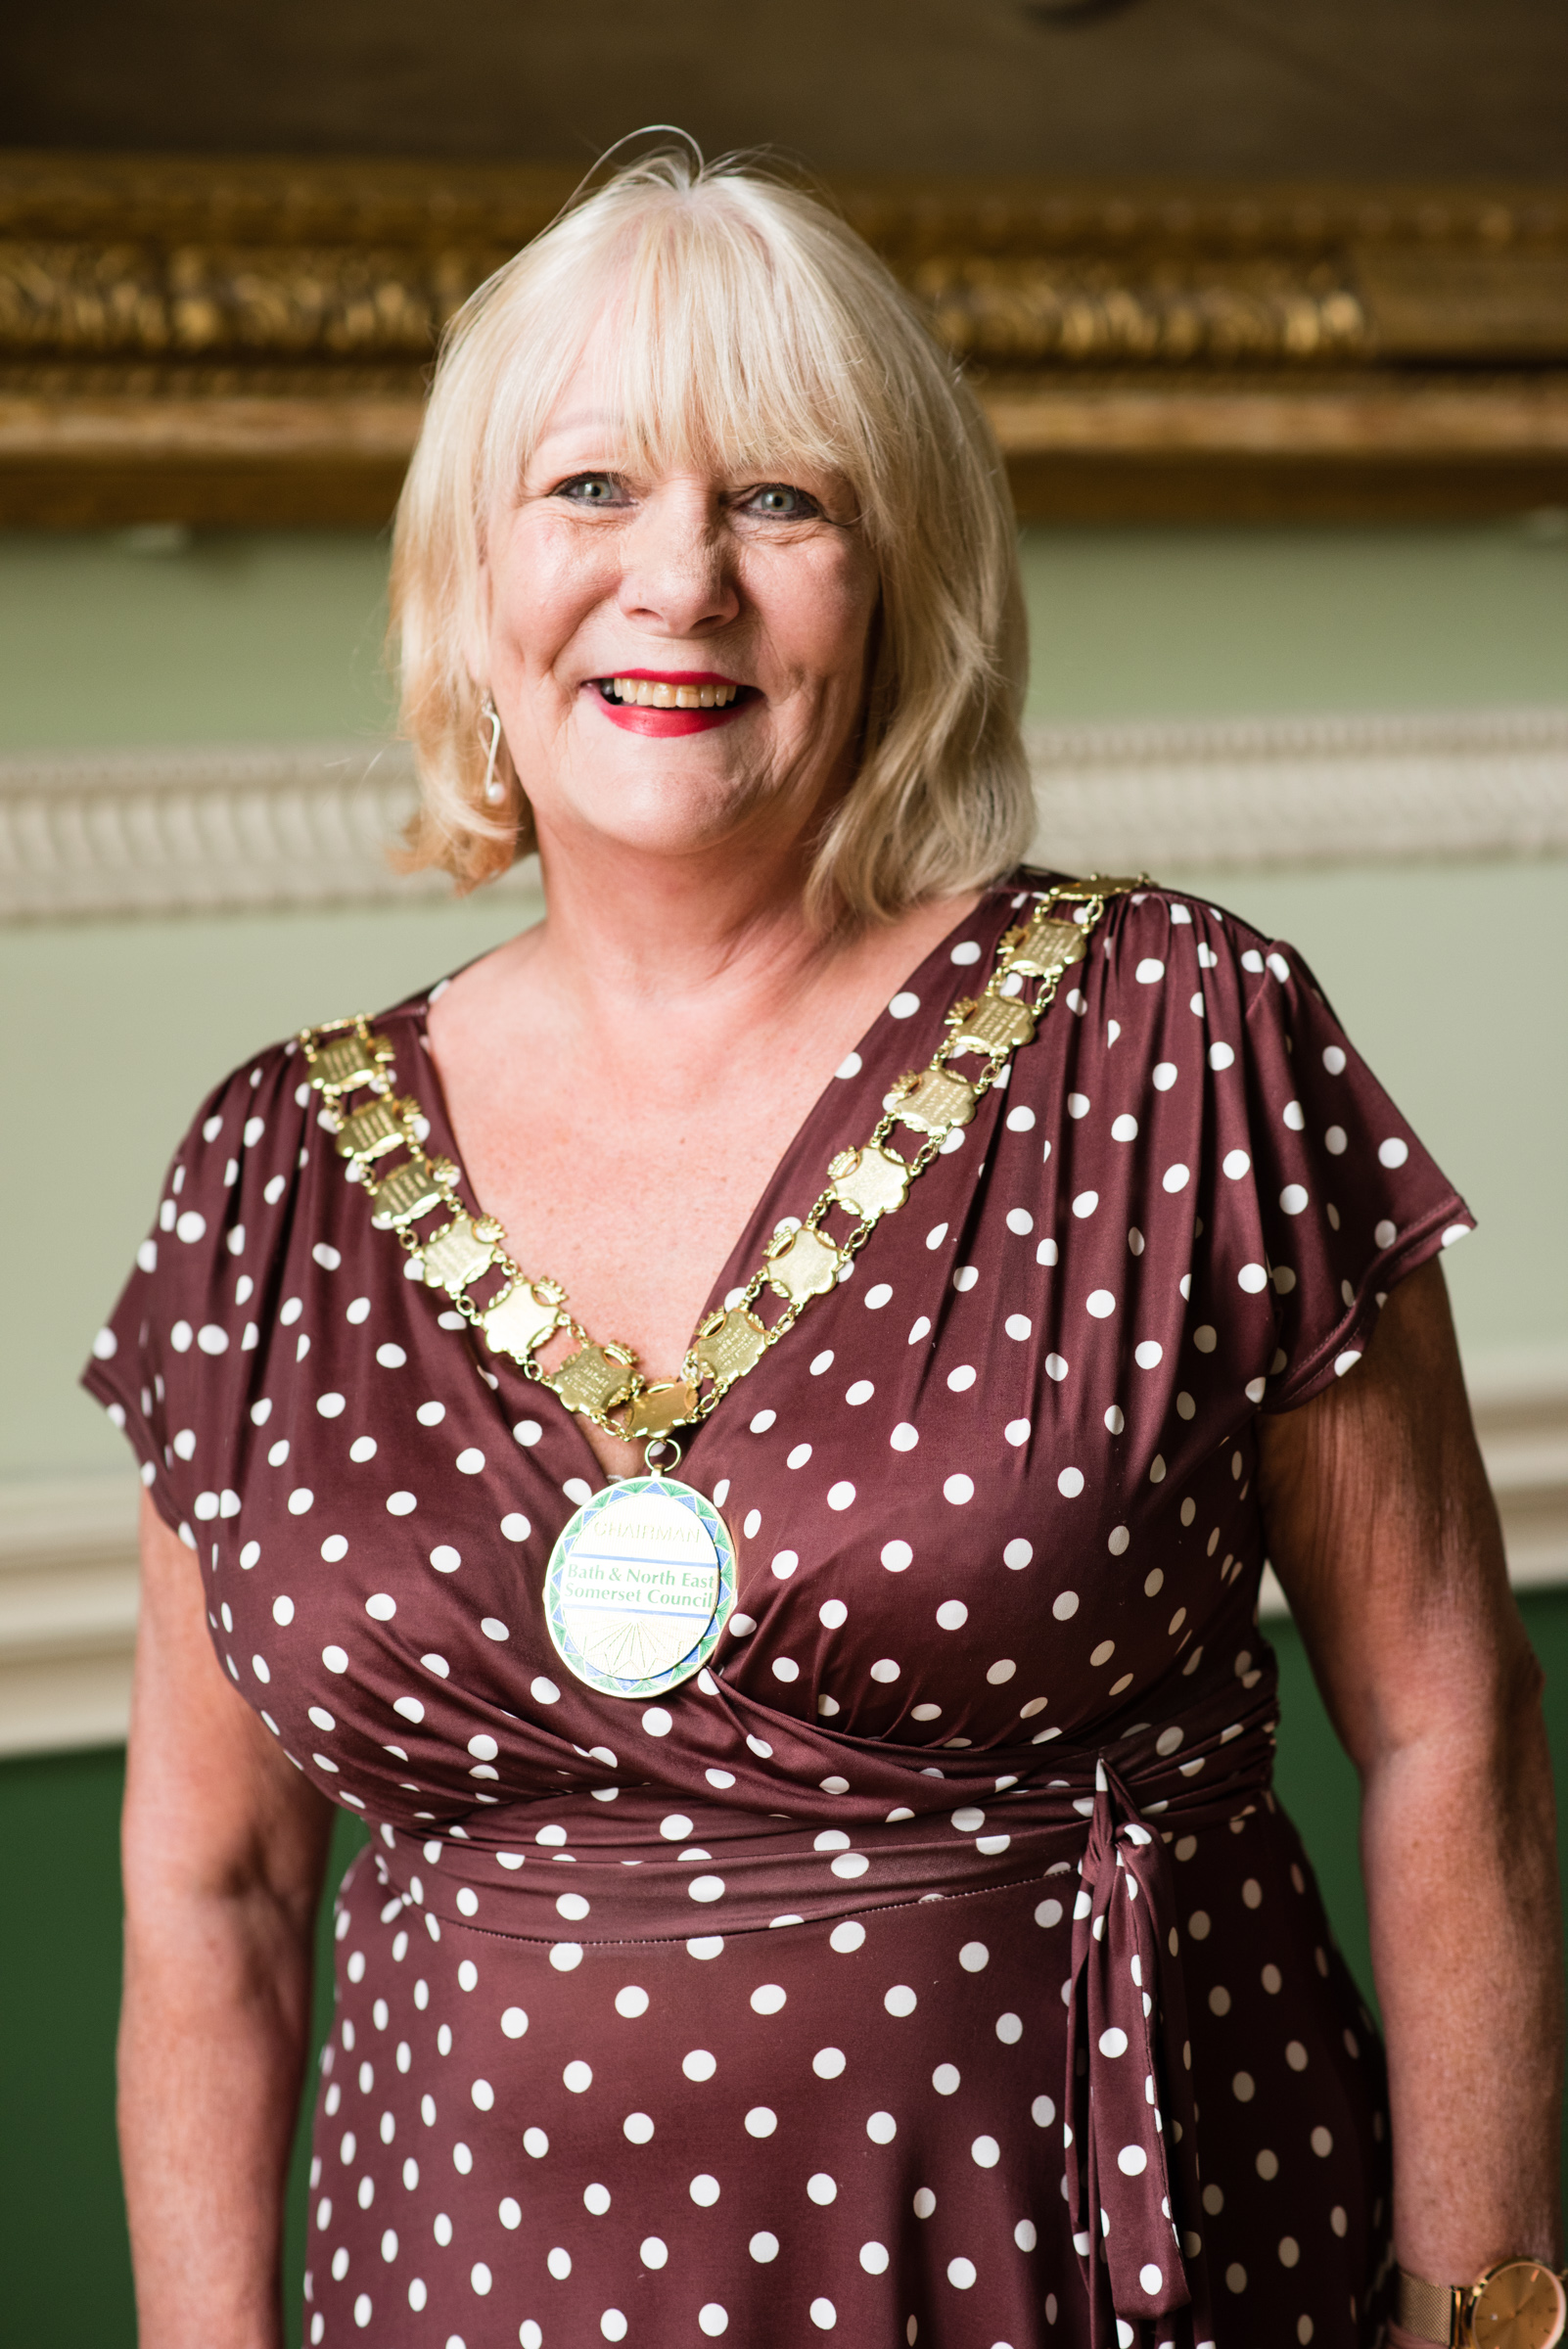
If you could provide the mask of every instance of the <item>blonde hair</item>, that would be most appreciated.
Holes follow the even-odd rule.
[[[407,863],[443,866],[468,890],[534,848],[523,775],[520,806],[491,813],[484,804],[483,685],[469,675],[463,642],[478,602],[487,514],[512,496],[605,299],[614,296],[621,324],[612,395],[633,461],[655,470],[691,463],[830,467],[850,482],[881,582],[857,774],[816,840],[807,896],[817,921],[886,919],[917,901],[989,883],[1021,856],[1035,811],[1018,725],[1028,658],[1014,519],[1001,457],[978,401],[891,273],[850,227],[812,196],[731,161],[707,166],[678,149],[638,161],[577,203],[477,291],[451,323],[397,512],[392,574],[392,635],[401,675],[400,728],[415,750],[424,799],[408,834]]]

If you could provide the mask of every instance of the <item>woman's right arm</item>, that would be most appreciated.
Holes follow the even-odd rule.
[[[283,2196],[309,2033],[314,1922],[331,1828],[332,1806],[294,1767],[224,1676],[208,1637],[201,1563],[143,1498],[142,1589],[122,1835],[125,1905],[124,1991],[119,2040],[119,2132],[143,2349],[281,2349],[279,2280]]]

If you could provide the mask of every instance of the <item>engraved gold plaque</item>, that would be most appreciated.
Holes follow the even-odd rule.
[[[765,1349],[765,1330],[759,1316],[742,1307],[712,1315],[700,1333],[694,1351],[697,1360],[721,1390],[750,1371]]]
[[[1076,923],[1037,915],[1018,945],[1009,950],[1006,960],[1007,971],[1023,976],[1045,977],[1057,976],[1084,957],[1085,946],[1085,932]]]
[[[667,1434],[689,1419],[696,1406],[698,1399],[696,1389],[683,1380],[650,1386],[634,1397],[630,1405],[625,1432],[629,1438],[639,1440]]]
[[[492,1261],[492,1248],[477,1234],[473,1221],[466,1215],[461,1215],[422,1243],[420,1251],[427,1287],[443,1287],[452,1298],[458,1296],[467,1283],[488,1267]]]
[[[417,1103],[399,1101],[392,1097],[378,1097],[371,1100],[345,1120],[336,1139],[336,1149],[343,1157],[373,1161],[405,1141],[402,1112],[418,1115]]]
[[[991,995],[976,1002],[961,1002],[946,1016],[954,1049],[998,1054],[1008,1052],[1033,1040],[1037,1022],[1029,1006],[1020,1001]]]
[[[829,1176],[837,1202],[867,1220],[899,1210],[906,1199],[910,1177],[906,1164],[881,1147],[869,1145],[861,1149],[842,1151],[829,1166]]]
[[[491,1349],[521,1362],[556,1329],[561,1317],[557,1304],[541,1300],[527,1279],[520,1279],[483,1314],[480,1324]]]
[[[317,1042],[311,1083],[318,1088],[349,1089],[379,1078],[383,1065],[392,1060],[392,1051],[386,1039],[371,1036],[368,1048],[355,1032],[351,1031]]]
[[[775,1238],[765,1252],[769,1284],[779,1296],[799,1305],[834,1286],[843,1258],[841,1250],[820,1234],[803,1226],[792,1234]]]
[[[966,1082],[944,1069],[929,1069],[916,1077],[894,1111],[899,1122],[913,1130],[940,1137],[952,1128],[969,1125],[975,1113],[976,1093]]]
[[[378,1229],[391,1229],[416,1220],[441,1203],[441,1189],[435,1168],[421,1156],[396,1169],[381,1183],[368,1186],[373,1201],[372,1221]]]
[[[590,1415],[611,1410],[627,1397],[634,1383],[629,1364],[618,1358],[620,1351],[588,1343],[562,1364],[549,1381],[568,1408]]]

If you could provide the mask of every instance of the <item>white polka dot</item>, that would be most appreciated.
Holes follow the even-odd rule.
[[[957,1600],[946,1600],[937,1608],[936,1617],[938,1625],[946,1632],[961,1629],[968,1619],[968,1607],[964,1602]]]
[[[1066,1497],[1073,1498],[1078,1497],[1084,1492],[1085,1480],[1083,1471],[1075,1466],[1069,1466],[1060,1471],[1057,1480],[1058,1491]]]
[[[1139,960],[1135,968],[1134,976],[1137,984],[1148,985],[1157,983],[1164,978],[1166,967],[1163,961],[1152,957],[1145,957]]]
[[[348,1666],[348,1657],[346,1652],[341,1645],[331,1644],[322,1650],[322,1662],[329,1671],[340,1675],[346,1672]]]
[[[819,2329],[828,2330],[835,2327],[837,2321],[837,2312],[834,2302],[820,2295],[812,2300],[809,2307],[809,2314],[812,2322]]]
[[[758,2264],[768,2264],[776,2258],[780,2247],[778,2236],[767,2231],[760,2231],[752,2235],[748,2247],[750,2255]]]
[[[828,1506],[838,1512],[846,1511],[854,1501],[856,1489],[852,1481],[840,1480],[830,1487],[826,1497]]]
[[[1176,1163],[1168,1168],[1162,1178],[1162,1186],[1167,1193],[1175,1194],[1184,1189],[1190,1178],[1190,1171],[1184,1164]]]
[[[1333,1366],[1336,1376],[1345,1376],[1361,1359],[1360,1350],[1349,1349],[1336,1356]]]
[[[917,1996],[913,1989],[905,1985],[895,1985],[886,1992],[883,2003],[887,2012],[896,2018],[902,2019],[914,2012],[917,2004]]]
[[[376,1359],[380,1365],[391,1368],[399,1368],[406,1363],[406,1354],[400,1346],[388,1342],[377,1347]]]
[[[1326,1129],[1324,1137],[1325,1146],[1331,1155],[1343,1155],[1348,1146],[1348,1137],[1344,1128],[1334,1124]]]
[[[1238,1286],[1248,1295],[1261,1294],[1268,1285],[1268,1275],[1264,1266],[1256,1263],[1242,1265],[1237,1273]]]
[[[839,1065],[835,1072],[837,1079],[848,1081],[859,1074],[862,1066],[861,1056],[856,1052],[851,1051]]]
[[[1142,2175],[1147,2167],[1147,2156],[1143,2148],[1137,2145],[1128,2145],[1121,2148],[1117,2156],[1118,2166],[1124,2175],[1130,2177]]]
[[[1000,2146],[995,2139],[988,2135],[982,2135],[972,2142],[970,2150],[972,2158],[978,2166],[989,2169],[996,2166],[1000,2158]]]
[[[955,2288],[968,2290],[977,2280],[977,2269],[972,2261],[962,2256],[950,2260],[946,2269],[947,2280]]]
[[[396,1612],[396,1601],[389,1593],[373,1593],[365,1600],[365,1611],[373,1620],[384,1622],[392,1620]]]
[[[1387,1169],[1397,1169],[1407,1164],[1409,1154],[1407,1143],[1401,1137],[1390,1137],[1379,1144],[1377,1155],[1380,1164]]]
[[[413,1512],[418,1505],[416,1496],[405,1490],[399,1490],[389,1496],[386,1505],[389,1512],[396,1516],[404,1516]]]
[[[885,1544],[881,1552],[881,1561],[888,1570],[894,1572],[903,1572],[912,1561],[913,1553],[911,1546],[906,1542],[896,1540]]]
[[[1099,1194],[1090,1188],[1074,1197],[1072,1204],[1072,1211],[1076,1219],[1084,1220],[1093,1215],[1099,1203]]]
[[[1015,1537],[1006,1543],[1003,1552],[1003,1561],[1010,1569],[1020,1570],[1028,1566],[1032,1561],[1034,1553],[1032,1543],[1025,1538]]]
[[[1343,1048],[1331,1044],[1324,1048],[1322,1055],[1322,1064],[1329,1074],[1337,1076],[1343,1073],[1347,1064],[1347,1056]]]
[[[1237,1148],[1227,1152],[1222,1162],[1222,1171],[1229,1179],[1239,1180],[1250,1171],[1251,1161],[1249,1154],[1244,1150]]]
[[[1036,1123],[1036,1113],[1026,1106],[1021,1105],[1009,1111],[1004,1122],[1007,1130],[1018,1132],[1026,1132],[1034,1129]]]
[[[956,1472],[945,1479],[943,1490],[945,1498],[954,1505],[962,1505],[972,1499],[975,1489],[973,1481],[969,1476],[961,1472]]]
[[[1104,1289],[1096,1289],[1090,1293],[1086,1301],[1086,1310],[1094,1318],[1103,1319],[1110,1317],[1116,1310],[1116,1300],[1112,1292]]]
[[[647,1709],[641,1717],[641,1726],[648,1734],[661,1737],[669,1734],[673,1727],[673,1718],[668,1710],[662,1707],[655,1706]]]

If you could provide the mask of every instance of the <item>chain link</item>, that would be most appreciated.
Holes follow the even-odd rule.
[[[986,989],[947,1012],[947,1032],[925,1068],[900,1077],[866,1143],[834,1155],[828,1183],[802,1219],[782,1221],[747,1284],[695,1331],[676,1381],[649,1383],[629,1347],[595,1341],[571,1312],[559,1282],[527,1274],[503,1246],[500,1223],[464,1206],[453,1162],[424,1153],[431,1122],[416,1098],[396,1095],[392,1047],[359,1015],[300,1032],[299,1039],[349,1178],[367,1188],[374,1223],[393,1232],[431,1289],[444,1289],[452,1307],[484,1340],[569,1405],[615,1436],[657,1439],[705,1420],[727,1392],[790,1332],[814,1296],[830,1293],[885,1215],[903,1205],[914,1182],[973,1115],[1054,998],[1064,972],[1081,960],[1108,900],[1140,885],[1137,879],[1090,878],[1036,890],[1034,912],[1003,933]],[[899,1193],[871,1206],[844,1196],[842,1187],[874,1153]],[[783,1264],[803,1232],[833,1264],[791,1275]],[[538,1349],[565,1333],[576,1350],[552,1371],[541,1366]],[[856,1220],[842,1241],[820,1228],[834,1209]],[[908,1160],[889,1145],[899,1127],[923,1136]],[[767,1325],[752,1309],[768,1288],[783,1302]],[[949,1064],[969,1057],[982,1063],[973,1078],[958,1077]],[[469,1291],[488,1274],[500,1283],[480,1302]],[[414,1227],[439,1209],[447,1220],[424,1235]],[[731,1332],[726,1371],[712,1342]],[[987,1006],[1014,1005],[1023,1018],[1010,1022]],[[406,1155],[384,1172],[381,1161],[400,1145]]]

